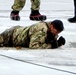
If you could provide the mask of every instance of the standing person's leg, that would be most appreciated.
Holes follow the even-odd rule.
[[[38,20],[38,21],[42,20],[46,20],[46,16],[45,15],[41,15],[39,12],[40,6],[40,0],[30,0],[31,2],[31,9],[30,20]]]
[[[10,18],[13,20],[19,21],[20,19],[19,13],[23,8],[25,4],[26,0],[14,0],[14,3],[12,7],[11,8],[13,9],[11,13]]]
[[[69,18],[68,21],[72,23],[75,22],[76,22],[76,0],[74,0],[74,17],[73,18]]]
[[[74,0],[74,5],[75,9],[74,7],[75,13],[74,12],[75,16],[76,18],[76,0]]]

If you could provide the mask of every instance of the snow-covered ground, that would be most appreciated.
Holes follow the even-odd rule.
[[[76,75],[76,27],[76,23],[69,23],[67,20],[68,18],[73,17],[74,13],[73,15],[74,10],[73,1],[71,0],[41,0],[41,2],[40,13],[45,14],[47,16],[47,20],[45,21],[51,21],[55,19],[59,19],[63,21],[65,29],[62,33],[58,34],[61,36],[61,35],[65,37],[66,41],[65,47],[64,45],[63,47],[56,49],[37,49],[33,50],[24,48],[22,48],[18,50],[15,48],[11,48],[1,47],[0,50],[0,75],[57,75],[55,74],[62,75]],[[31,6],[30,0],[26,0],[26,4],[22,11],[20,12],[21,20],[19,21],[14,21],[10,20],[10,13],[12,9],[11,10],[12,3],[13,5],[14,0],[0,0],[0,33],[4,31],[4,30],[13,26],[19,25],[24,26],[28,26],[33,24],[37,22],[38,21],[31,21],[29,20],[30,10],[30,4]]]

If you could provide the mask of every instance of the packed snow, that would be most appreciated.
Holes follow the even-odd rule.
[[[29,49],[25,48],[17,49],[13,47],[14,48],[8,47],[0,47],[0,75],[57,75],[55,74],[62,75],[76,75],[76,27],[76,23],[70,23],[66,20],[69,18],[73,17],[74,15],[74,11],[73,0],[41,0],[40,13],[43,14],[47,16],[47,20],[45,21],[51,21],[57,19],[59,19],[63,21],[65,29],[62,33],[59,34],[59,36],[61,36],[65,37],[66,41],[66,44],[63,46],[57,49]],[[14,21],[10,20],[10,13],[12,9],[11,8],[12,4],[13,5],[14,0],[0,0],[0,32],[1,34],[4,30],[13,26],[19,25],[24,26],[29,26],[35,23],[37,23],[37,21],[33,21],[29,20],[30,11],[31,5],[30,0],[26,0],[26,4],[22,11],[20,12],[21,20],[19,21]]]

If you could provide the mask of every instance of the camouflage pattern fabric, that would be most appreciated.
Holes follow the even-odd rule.
[[[14,0],[14,5],[13,3],[12,9],[17,11],[21,11],[24,6],[26,2],[26,0]],[[31,9],[34,10],[39,10],[40,8],[40,0],[30,0],[31,4]]]
[[[43,49],[51,48],[51,43],[50,45],[49,41],[45,41],[50,38],[47,38],[48,34],[47,35],[48,29],[48,28],[50,24],[49,22],[45,23],[46,22],[38,22],[40,23],[33,24],[33,25],[28,27],[16,26],[6,30],[1,34],[0,35],[0,39],[1,37],[0,42],[0,46],[16,46],[14,47],[18,46],[27,47],[33,49],[40,49],[38,48]],[[55,35],[54,38],[56,38],[57,39]]]

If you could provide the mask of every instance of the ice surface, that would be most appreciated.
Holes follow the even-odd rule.
[[[73,17],[74,13],[73,15],[74,10],[73,1],[71,0],[41,0],[40,12],[41,14],[45,14],[47,16],[47,20],[45,21],[51,21],[55,19],[59,19],[63,21],[65,29],[62,33],[59,34],[60,37],[61,35],[65,37],[66,41],[66,42],[65,46],[61,47],[57,49],[42,49],[38,50],[40,49],[33,50],[25,48],[22,48],[18,50],[15,48],[10,48],[4,47],[0,48],[0,75],[57,75],[55,74],[62,75],[74,75],[72,74],[76,75],[76,27],[76,23],[70,23],[66,20],[69,18]],[[0,0],[0,33],[4,31],[4,30],[13,26],[19,25],[24,26],[28,26],[33,24],[37,22],[38,21],[31,21],[29,20],[30,8],[30,4],[31,6],[30,0],[26,0],[26,4],[22,11],[20,12],[21,20],[19,21],[14,21],[10,20],[10,13],[12,9],[11,10],[12,3],[13,5],[14,0]],[[33,62],[31,63],[40,64],[45,66],[49,66],[51,68],[56,68],[62,70],[69,71],[69,73],[67,72],[59,71],[54,69],[50,69],[38,66],[24,62],[21,61]],[[20,61],[12,59],[13,58],[17,59],[22,60]],[[12,58],[8,58],[7,56],[12,57]]]

